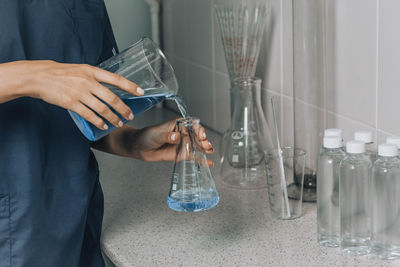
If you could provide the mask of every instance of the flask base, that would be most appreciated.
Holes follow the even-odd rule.
[[[168,197],[167,202],[170,209],[180,212],[196,212],[208,210],[214,207],[218,204],[219,200],[218,196],[210,198],[203,198],[199,200],[189,201],[180,197],[175,197],[181,195],[182,195],[182,193],[178,191],[173,194],[173,195]]]
[[[253,167],[245,168],[235,168],[223,162],[221,168],[218,179],[219,178],[224,186],[236,189],[249,190],[253,190],[264,189],[267,187],[266,172],[261,164]]]
[[[255,179],[249,179],[245,177],[238,177],[233,175],[231,176],[225,176],[221,178],[222,183],[227,187],[236,189],[249,190],[255,190],[264,189],[267,187],[266,183],[266,179],[259,178]]]

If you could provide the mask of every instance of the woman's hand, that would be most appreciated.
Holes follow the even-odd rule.
[[[177,145],[180,141],[180,134],[176,128],[176,120],[171,120],[159,125],[145,128],[139,131],[139,133],[134,141],[134,145],[132,148],[132,153],[135,157],[144,161],[171,161],[175,160]],[[205,130],[201,125],[197,135],[199,143],[206,153],[210,154],[214,152],[211,143],[207,139]],[[213,164],[210,160],[208,165],[212,166]]]
[[[133,115],[131,110],[121,99],[100,83],[110,84],[135,95],[142,95],[144,91],[135,84],[119,75],[89,65],[81,64],[65,64],[52,61],[17,61],[15,62],[0,64],[0,79],[2,82],[0,85],[0,103],[24,96],[28,96],[41,99],[47,102],[75,112],[77,113],[100,129],[107,129],[108,127],[104,120],[97,115],[96,112],[116,127],[122,127],[123,123],[119,118],[103,101],[128,120],[133,119]]]
[[[134,158],[149,162],[156,161],[173,161],[175,158],[177,147],[180,141],[180,134],[176,128],[176,120],[174,119],[158,125],[144,128],[138,130],[126,125],[122,128],[111,133],[107,136],[93,144],[94,148],[110,153],[122,156]],[[206,133],[204,128],[200,126],[197,136],[200,145],[206,154],[212,154],[214,150],[211,144],[206,137]],[[213,167],[212,161],[208,160],[208,165]]]

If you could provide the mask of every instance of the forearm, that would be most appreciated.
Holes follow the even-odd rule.
[[[33,82],[34,77],[31,75],[29,75],[29,70],[30,66],[29,61],[14,61],[16,62],[4,63],[0,64],[0,104],[20,97],[27,96],[35,97]]]
[[[92,144],[92,148],[108,153],[125,157],[129,157],[139,159],[140,157],[138,149],[135,149],[135,141],[137,141],[142,131],[141,129],[136,129],[128,125],[124,125],[123,127],[115,130],[108,135]]]

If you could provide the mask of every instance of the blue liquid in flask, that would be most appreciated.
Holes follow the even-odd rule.
[[[198,193],[189,193],[183,194],[182,191],[177,191],[173,193],[169,196],[167,200],[168,206],[172,209],[176,211],[183,212],[194,212],[208,210],[214,207],[218,204],[219,200],[219,196],[216,192],[212,190],[208,191],[203,190]]]
[[[170,95],[166,94],[160,94],[141,96],[134,96],[120,99],[128,106],[129,106],[135,116],[148,110],[155,105],[160,102],[168,98],[172,98],[175,97]],[[86,138],[92,141],[95,141],[103,137],[113,131],[116,128],[106,120],[104,119],[108,126],[108,130],[101,130],[86,120],[75,112],[69,111],[73,119],[82,133],[84,134]],[[128,121],[117,113],[116,113],[123,122],[124,124]],[[114,111],[113,109],[110,110]]]

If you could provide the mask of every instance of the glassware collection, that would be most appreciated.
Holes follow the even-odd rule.
[[[273,97],[271,102],[275,131],[271,131],[261,104],[261,80],[254,75],[265,25],[270,11],[265,1],[243,1],[235,6],[229,0],[216,0],[215,9],[231,83],[231,122],[221,141],[219,178],[225,185],[239,189],[267,189],[270,209],[274,218],[286,220],[301,217],[303,201],[317,203],[317,239],[320,244],[327,247],[339,247],[345,253],[356,255],[374,254],[381,259],[400,259],[400,137],[388,137],[385,144],[381,144],[377,148],[371,131],[356,131],[353,140],[344,143],[341,129],[325,129],[322,147],[317,146],[322,128],[316,111],[304,109],[304,98],[315,96],[311,101],[316,107],[320,101],[320,90],[324,85],[323,52],[320,48],[323,41],[323,30],[317,22],[320,18],[309,15],[325,8],[318,0],[305,0],[293,1],[294,97],[294,147],[281,147]],[[142,113],[165,99],[175,99],[183,118],[176,121],[176,127],[180,134],[180,142],[177,147],[167,204],[171,209],[181,212],[194,212],[208,210],[216,206],[220,199],[212,173],[208,166],[208,160],[198,138],[200,119],[189,116],[182,99],[177,95],[178,85],[173,69],[158,46],[149,39],[145,38],[98,66],[104,69],[119,74],[137,83],[146,92],[140,97],[131,95],[112,86],[105,85],[130,106],[135,115]],[[101,131],[74,112],[69,113],[86,138],[95,142],[115,129],[110,123],[108,130]],[[309,154],[318,154],[317,163]],[[312,20],[303,20],[306,16]],[[304,65],[311,66],[308,70]]]
[[[340,247],[343,252],[354,255],[363,255],[371,253],[375,254],[378,259],[400,259],[400,160],[398,151],[400,142],[400,137],[388,137],[385,144],[380,144],[376,153],[371,131],[359,131],[354,134],[355,140],[348,141],[344,149],[340,130],[326,129],[323,144],[318,157],[317,173],[318,177],[317,190],[317,236],[319,244],[329,247]]]

